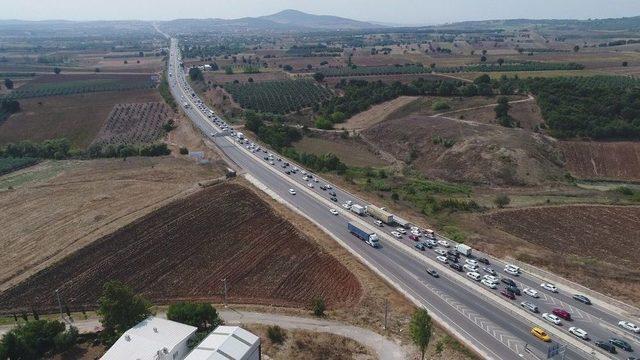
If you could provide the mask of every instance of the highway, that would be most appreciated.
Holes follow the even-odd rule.
[[[282,165],[288,159],[276,160],[281,156],[274,154],[273,166],[263,158],[266,154],[262,151],[256,151],[216,125],[211,119],[216,117],[208,109],[202,110],[187,84],[184,72],[180,67],[176,40],[172,40],[169,71],[172,75],[169,80],[172,93],[187,115],[209,140],[216,144],[228,158],[253,178],[331,235],[362,261],[415,302],[425,307],[437,321],[483,356],[492,359],[546,359],[549,344],[537,339],[529,332],[534,325],[542,326],[550,335],[554,343],[567,344],[565,359],[582,359],[605,358],[609,355],[593,345],[595,340],[606,340],[613,336],[623,338],[640,352],[640,336],[616,327],[619,320],[628,320],[638,324],[638,319],[626,318],[596,304],[586,305],[572,299],[572,295],[559,286],[559,293],[552,293],[540,287],[541,280],[529,274],[513,277],[502,273],[505,263],[484,254],[476,254],[490,259],[492,268],[502,276],[509,277],[516,281],[520,289],[531,288],[539,292],[540,298],[535,299],[524,294],[512,301],[500,295],[498,290],[493,290],[437,261],[434,250],[419,251],[413,247],[415,243],[406,236],[396,239],[389,234],[393,227],[377,227],[371,217],[360,217],[344,209],[341,204],[349,200],[362,205],[367,203],[347,192],[333,186],[338,202],[331,202],[327,191],[320,190],[320,185],[329,183],[320,179],[311,189],[301,173],[287,175]],[[518,306],[524,300],[535,303],[543,314],[559,307],[571,313],[573,321],[563,321],[562,326],[556,326]],[[381,238],[381,248],[373,248],[349,233],[347,226],[348,221],[357,222],[377,233]],[[566,331],[572,325],[586,330],[592,340],[584,342]],[[426,273],[426,267],[438,270],[440,277],[435,279]],[[630,354],[619,349],[618,354],[609,356],[618,359],[626,359]],[[329,208],[338,209],[339,215],[330,214]],[[297,195],[291,195],[288,189],[294,189]]]

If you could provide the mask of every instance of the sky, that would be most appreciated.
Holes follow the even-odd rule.
[[[527,18],[582,19],[633,16],[640,15],[640,0],[437,0],[244,0],[43,0],[6,0],[2,6],[1,19],[42,20],[53,19],[76,20],[168,20],[180,18],[232,18],[267,15],[286,9],[294,9],[315,14],[334,15],[360,20],[411,25],[426,25],[468,20]]]

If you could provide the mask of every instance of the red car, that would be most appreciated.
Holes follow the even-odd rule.
[[[571,314],[566,311],[562,309],[557,309],[557,308],[552,310],[552,313],[557,316],[568,321],[572,320],[571,319]]]
[[[500,293],[504,296],[512,300],[516,299],[515,298],[515,295],[510,291],[506,289],[502,289]]]
[[[419,237],[415,235],[410,235],[409,238],[414,241],[419,241]]]

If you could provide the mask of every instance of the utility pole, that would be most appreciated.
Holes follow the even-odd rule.
[[[225,278],[223,279],[222,279],[224,287],[223,297],[224,305],[225,309],[227,306],[227,285],[226,278]]]
[[[384,317],[384,330],[387,330],[388,311],[388,299],[385,298],[385,302],[384,309],[385,312]]]
[[[64,320],[62,307],[59,293],[59,289],[55,289],[55,293],[57,298],[57,303],[58,301],[60,315],[62,320]]]

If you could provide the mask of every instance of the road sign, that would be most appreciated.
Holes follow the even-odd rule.
[[[549,347],[547,353],[547,359],[550,359],[559,354],[560,347],[559,344],[555,343],[550,346]]]

